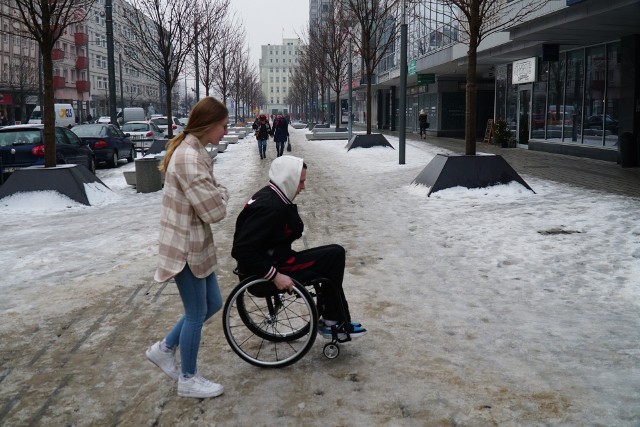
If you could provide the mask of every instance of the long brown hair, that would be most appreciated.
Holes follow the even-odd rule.
[[[219,122],[225,120],[228,116],[228,109],[222,102],[212,97],[205,97],[196,104],[191,111],[187,125],[183,132],[179,134],[167,142],[166,148],[166,154],[159,168],[161,172],[166,172],[171,158],[175,150],[181,143],[188,133],[200,139],[214,126]]]

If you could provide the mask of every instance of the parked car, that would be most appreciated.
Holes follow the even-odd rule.
[[[44,164],[44,124],[28,124],[26,125],[16,125],[3,127],[0,131],[0,172],[5,177],[17,169]],[[86,166],[91,172],[95,174],[95,154],[89,146],[66,127],[55,127],[56,160],[57,164],[77,164]]]
[[[117,167],[119,159],[126,159],[130,162],[133,162],[135,158],[135,147],[131,140],[119,129],[115,126],[110,124],[85,124],[76,126],[70,130],[88,144],[95,153],[96,162],[106,162],[109,167]]]
[[[587,118],[585,125],[585,128],[598,129],[603,130],[603,115],[593,115]],[[604,115],[604,130],[610,131],[613,134],[618,134],[618,121],[609,115]]]
[[[172,117],[170,121],[166,116],[162,117],[150,119],[165,133],[165,137],[169,135],[168,128],[168,123],[171,123],[172,128],[173,132],[173,137],[180,133],[185,129],[180,122],[176,117]]]
[[[136,148],[144,152],[146,149],[150,148],[155,140],[161,140],[165,138],[164,132],[152,121],[132,121],[124,124],[121,130],[126,134],[128,134],[130,138],[134,143]]]
[[[100,116],[95,122],[95,123],[100,124],[107,124],[111,123],[111,119],[110,116]]]

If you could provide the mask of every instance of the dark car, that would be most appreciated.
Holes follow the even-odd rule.
[[[88,144],[95,153],[96,162],[105,162],[111,167],[117,167],[119,159],[125,159],[132,163],[135,158],[135,144],[122,131],[115,126],[110,124],[86,124],[76,126],[71,129],[78,137]]]
[[[44,124],[33,124],[31,125],[22,125],[6,126],[0,130],[0,172],[5,177],[16,169],[44,164]],[[57,164],[77,164],[86,166],[91,172],[95,174],[95,154],[89,146],[68,129],[63,127],[55,127],[56,157]]]
[[[588,117],[585,124],[585,128],[602,130],[603,129],[617,135],[618,133],[618,121],[613,118],[609,115],[604,115],[604,129],[603,126],[603,115],[594,115],[589,117]]]

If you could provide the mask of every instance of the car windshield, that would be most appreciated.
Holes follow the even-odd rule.
[[[153,121],[155,124],[160,126],[165,125],[166,127],[167,123],[167,119],[165,118],[157,118],[153,119]]]
[[[99,125],[83,125],[81,126],[77,126],[71,129],[73,132],[80,137],[97,137],[106,135],[106,127]]]
[[[147,131],[148,127],[148,125],[144,123],[125,123],[123,126],[122,130],[125,132],[140,132]]]
[[[3,132],[0,132],[0,146],[20,145],[27,144],[41,144],[41,134],[40,130],[36,129],[17,129],[15,130],[7,130]]]

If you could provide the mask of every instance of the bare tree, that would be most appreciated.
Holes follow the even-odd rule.
[[[514,2],[510,0],[443,0],[442,2],[460,13],[455,15],[461,29],[466,36],[468,48],[467,55],[467,73],[465,119],[465,155],[476,155],[476,108],[477,90],[476,86],[477,50],[482,41],[491,34],[503,31],[526,20],[532,14],[538,11],[546,4],[547,0],[530,0],[522,2]]]
[[[233,77],[233,82],[231,86],[231,95],[234,100],[235,108],[234,114],[237,123],[239,115],[239,111],[242,95],[243,97],[243,87],[249,81],[251,69],[250,70],[248,51],[244,51],[239,49],[235,51],[236,58],[232,61],[233,65],[232,75]]]
[[[44,92],[43,103],[44,141],[45,148],[44,161],[45,167],[56,167],[54,97],[52,52],[56,42],[64,33],[66,29],[77,24],[82,24],[94,0],[59,0],[55,1],[39,0],[14,0],[10,8],[0,7],[0,16],[15,23],[11,30],[12,34],[34,40],[38,44],[42,58]]]
[[[37,63],[34,59],[25,55],[21,55],[15,58],[16,63],[12,64],[10,68],[8,87],[13,94],[14,117],[15,115],[15,109],[19,109],[22,120],[24,123],[27,117],[26,98],[30,95],[36,94],[39,90],[38,73],[38,68]],[[24,43],[28,42],[25,38]]]
[[[183,73],[185,63],[192,53],[195,45],[194,40],[194,26],[196,9],[191,3],[168,0],[132,0],[130,9],[125,12],[125,18],[132,34],[133,42],[142,49],[129,49],[125,51],[132,60],[132,66],[159,82],[165,88],[166,114],[170,121],[172,114],[172,100],[175,85]],[[173,137],[173,127],[167,126],[169,138]]]
[[[324,119],[324,116],[320,117],[320,113],[326,114],[325,109],[319,110],[317,101],[318,89],[320,89],[322,103],[324,101],[325,85],[326,79],[322,65],[325,61],[317,62],[314,57],[311,51],[316,47],[311,47],[309,43],[306,43],[301,46],[301,54],[299,57],[299,64],[293,77],[293,86],[291,89],[290,97],[296,97],[302,105],[306,120],[312,120],[319,121]]]
[[[313,48],[308,51],[314,63],[324,63],[323,72],[327,74],[325,80],[327,84],[334,92],[336,96],[336,130],[340,125],[340,94],[347,79],[348,55],[348,42],[349,34],[347,21],[345,19],[344,12],[338,5],[342,2],[338,0],[331,0],[328,8],[329,13],[323,15],[323,19],[318,27],[310,27],[309,32],[310,44]]]
[[[235,19],[226,21],[223,27],[219,38],[215,46],[215,55],[219,61],[214,65],[213,76],[214,87],[220,95],[224,104],[230,95],[231,86],[233,82],[233,72],[237,58],[236,51],[240,49],[244,44],[245,35],[243,27],[237,23]]]
[[[352,29],[351,34],[352,40],[355,46],[356,53],[361,57],[364,65],[363,74],[366,79],[366,128],[367,134],[371,134],[372,89],[372,78],[379,63],[386,56],[388,51],[395,48],[395,43],[401,22],[398,18],[402,12],[400,8],[403,0],[344,0],[344,6],[348,15],[348,20],[356,23],[357,27]]]
[[[213,89],[216,72],[215,66],[219,60],[218,56],[220,52],[217,48],[219,42],[227,28],[225,24],[228,18],[229,0],[216,0],[211,2],[205,1],[200,3],[197,23],[198,43],[197,47],[198,61],[198,70],[201,82],[205,89],[205,96],[209,96],[212,89]]]

